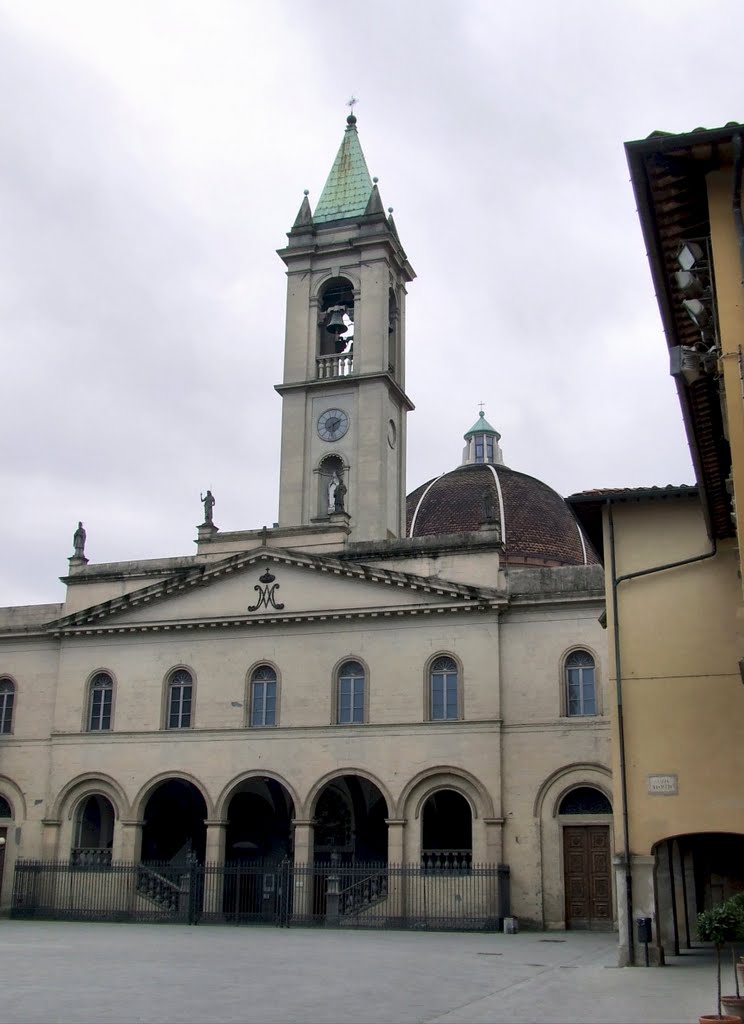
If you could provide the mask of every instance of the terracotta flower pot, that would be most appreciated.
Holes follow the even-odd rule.
[[[721,999],[722,1012],[738,1018],[740,1021],[744,1021],[744,997],[738,997],[734,995],[723,995]]]
[[[718,1024],[740,1024],[742,1018],[735,1016],[731,1016],[724,1013],[721,1016],[717,1015],[703,1015],[699,1017],[699,1024],[709,1024],[709,1022],[718,1022]]]

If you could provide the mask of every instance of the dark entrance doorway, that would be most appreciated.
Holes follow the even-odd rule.
[[[563,827],[566,910],[566,927],[572,929],[610,929],[613,925],[609,825],[578,825]]]
[[[348,774],[333,780],[324,787],[316,801],[314,817],[315,821],[314,842],[315,861],[328,861],[332,854],[339,863],[385,863],[387,859],[387,824],[388,808],[384,796],[376,785],[363,777]]]
[[[293,851],[291,822],[294,815],[294,803],[289,793],[281,783],[270,777],[254,777],[241,783],[229,801],[225,856],[226,866],[223,894],[223,911],[227,919],[238,921],[282,921],[288,918],[292,900],[291,870]]]
[[[203,862],[205,853],[207,808],[203,796],[193,784],[181,779],[170,779],[160,784],[150,796],[145,807],[141,859],[144,863],[153,862],[184,862],[190,857]]]

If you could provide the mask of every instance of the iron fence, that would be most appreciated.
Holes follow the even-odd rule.
[[[85,920],[126,920],[158,922],[260,924],[277,926],[306,925],[359,928],[401,928],[471,930],[497,930],[509,915],[509,867],[427,859],[423,864],[405,865],[328,862],[298,865],[289,860],[199,864],[194,860],[177,863],[107,863],[99,858],[75,858],[70,861],[16,861],[11,916]]]

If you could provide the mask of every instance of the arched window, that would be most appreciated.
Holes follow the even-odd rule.
[[[337,724],[344,724],[363,723],[365,719],[365,672],[363,667],[358,661],[347,661],[339,669],[337,675],[337,685],[336,718]]]
[[[113,692],[113,679],[108,673],[98,672],[92,679],[90,683],[88,723],[88,731],[106,731],[111,729],[112,702]]]
[[[112,803],[104,796],[95,794],[86,798],[80,805],[76,815],[74,841],[72,852],[72,861],[76,866],[93,867],[108,866],[111,862],[115,815]]]
[[[422,864],[429,869],[439,869],[462,870],[470,868],[472,860],[472,812],[467,800],[457,791],[444,789],[432,794],[425,802],[422,814]]]
[[[456,720],[460,717],[459,702],[458,668],[453,658],[445,656],[439,656],[432,662],[429,672],[429,716],[432,721],[447,720]]]
[[[167,729],[179,729],[190,728],[193,690],[193,680],[190,672],[184,669],[178,669],[171,674],[168,686],[168,702]]]
[[[583,786],[572,790],[562,799],[558,813],[562,815],[593,814],[612,814],[612,807],[607,797],[599,790],[593,787]]]
[[[0,734],[12,734],[14,701],[15,693],[15,685],[12,680],[3,677],[0,681]]]
[[[0,819],[13,817],[13,812],[12,807],[9,801],[4,797],[0,796]]]
[[[254,670],[251,675],[250,710],[250,723],[251,727],[276,726],[277,699],[277,677],[276,672],[270,665],[261,665]]]
[[[570,653],[565,662],[565,702],[566,714],[572,717],[597,715],[595,668],[594,658],[586,650],[577,650]]]

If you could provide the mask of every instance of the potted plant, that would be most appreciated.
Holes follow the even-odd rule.
[[[697,922],[698,934],[701,941],[712,942],[716,952],[717,976],[717,1015],[704,1015],[699,1018],[699,1024],[706,1024],[710,1021],[724,1021],[728,1024],[740,1024],[741,1017],[722,1014],[721,997],[721,950],[726,944],[735,942],[741,934],[742,924],[741,913],[737,906],[733,906],[728,901],[698,914]]]
[[[736,943],[744,941],[744,891],[730,898],[724,905],[731,909],[738,918],[739,926],[736,933],[731,940],[732,963],[734,968],[735,995],[724,995],[721,999],[722,1007],[725,1012],[733,1016],[738,1016],[740,1020],[744,1020],[744,999],[741,995],[741,987],[740,983],[744,978],[744,961],[737,964],[736,953]]]

